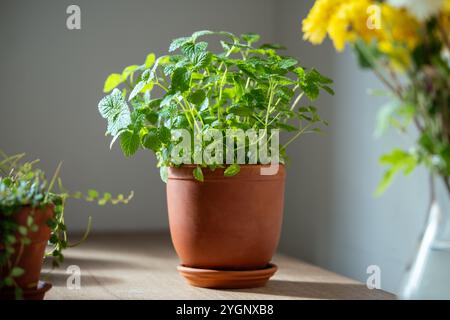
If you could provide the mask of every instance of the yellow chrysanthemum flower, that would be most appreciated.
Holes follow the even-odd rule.
[[[303,39],[309,41],[314,44],[321,44],[326,36],[329,22],[332,17],[336,11],[345,1],[343,0],[317,0],[308,15],[306,19],[303,20],[302,25],[302,30],[304,33]]]
[[[381,7],[382,23],[378,40],[378,49],[385,54],[389,56],[391,65],[397,70],[401,71],[406,69],[412,64],[411,51],[421,42],[420,31],[421,25],[418,20],[414,17],[405,9],[397,8],[387,4],[383,4]]]
[[[444,6],[443,11],[447,13],[450,13],[450,0],[446,0],[444,4]]]
[[[360,38],[367,42],[378,35],[378,31],[374,28],[369,28],[367,24],[369,19],[368,8],[375,3],[370,0],[353,0],[342,4],[330,20],[330,22],[327,30],[332,40],[335,47],[338,51],[342,51],[344,49],[347,42],[353,43],[359,38]]]
[[[415,48],[420,41],[420,30],[421,26],[420,22],[405,9],[397,8],[387,4],[382,4],[381,7],[382,22],[381,31],[382,35],[381,38],[385,41],[392,41],[397,43],[401,43],[411,50]]]

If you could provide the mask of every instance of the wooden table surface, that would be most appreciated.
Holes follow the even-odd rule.
[[[272,261],[280,267],[265,287],[252,289],[220,290],[197,288],[188,285],[177,272],[176,267],[178,260],[172,246],[168,233],[118,234],[91,235],[86,242],[75,248],[68,249],[65,253],[66,258],[64,263],[60,268],[52,270],[47,266],[43,268],[42,280],[50,281],[54,287],[46,294],[46,299],[211,299],[372,299],[394,299],[395,295],[379,290],[370,290],[363,284],[293,258],[278,254]],[[79,289],[69,289],[66,284],[70,274],[66,274],[67,266],[77,265],[81,271],[81,285]]]

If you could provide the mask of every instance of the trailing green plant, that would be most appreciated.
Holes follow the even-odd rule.
[[[277,129],[293,135],[279,148],[279,158],[282,163],[286,160],[286,147],[303,133],[320,132],[320,124],[327,124],[319,116],[315,107],[309,103],[300,105],[300,101],[305,95],[311,102],[317,98],[321,89],[333,95],[332,80],[322,75],[315,69],[304,69],[295,58],[280,55],[278,51],[283,48],[278,45],[270,44],[254,45],[261,37],[252,33],[244,34],[238,37],[228,32],[213,32],[208,30],[195,32],[190,36],[174,39],[170,45],[169,54],[156,58],[152,52],[147,57],[144,64],[127,66],[122,72],[109,75],[105,81],[104,92],[112,92],[101,100],[98,105],[99,112],[108,122],[106,134],[113,136],[110,147],[119,138],[122,151],[127,156],[133,156],[139,148],[152,150],[156,155],[161,172],[161,177],[165,180],[168,167],[177,165],[171,159],[172,151],[178,140],[172,137],[171,132],[175,129],[187,129],[193,137],[210,129],[217,129],[223,132],[228,129],[246,129],[263,130],[269,143],[272,137],[272,130]],[[222,167],[221,163],[208,164],[203,160],[195,161],[196,153],[201,152],[209,146],[203,140],[201,144],[190,156],[190,162],[198,165],[192,173],[197,180],[203,180],[202,167]],[[209,43],[203,40],[207,36],[218,37],[221,49],[218,53],[209,50]],[[230,176],[239,172],[239,165],[235,164],[224,174]],[[247,146],[256,142],[249,138],[246,142]]]
[[[65,203],[69,198],[80,199],[90,202],[96,201],[98,205],[126,203],[132,198],[133,192],[127,197],[120,194],[115,198],[109,193],[100,194],[95,190],[91,189],[85,194],[80,192],[70,193],[63,187],[59,174],[61,162],[58,166],[51,180],[47,180],[45,173],[40,169],[35,167],[39,160],[20,162],[26,154],[20,154],[9,156],[0,151],[0,245],[0,268],[10,270],[9,274],[0,280],[0,287],[15,287],[17,298],[21,297],[22,291],[15,282],[15,278],[22,276],[25,271],[15,264],[19,259],[11,259],[16,252],[16,245],[27,246],[31,241],[28,237],[30,233],[38,231],[38,227],[32,214],[27,217],[26,225],[19,225],[15,218],[17,213],[27,207],[34,209],[43,209],[49,206],[54,207],[54,216],[46,222],[51,230],[51,236],[49,242],[49,248],[45,255],[51,258],[53,267],[57,267],[64,259],[63,250],[77,245],[87,238],[91,225],[91,218],[89,217],[87,229],[81,240],[76,243],[69,243],[64,216]]]

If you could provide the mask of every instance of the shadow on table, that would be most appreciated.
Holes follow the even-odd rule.
[[[106,276],[100,276],[89,274],[81,274],[81,287],[90,287],[110,285],[121,283],[124,281],[122,279]],[[71,275],[63,272],[54,270],[55,271],[43,272],[41,275],[41,280],[45,281],[49,281],[55,287],[66,287],[68,279]]]
[[[331,283],[308,282],[298,281],[274,280],[270,280],[265,287],[248,289],[236,289],[231,291],[236,292],[244,292],[256,294],[282,296],[288,298],[319,299],[386,299],[386,292],[379,290],[369,290],[365,285],[361,284]]]
[[[96,270],[116,270],[120,269],[135,270],[148,270],[148,266],[141,265],[127,261],[112,259],[99,258],[79,257],[74,257],[66,256],[64,260],[63,264],[61,268],[65,268],[71,265],[78,265],[81,269]]]

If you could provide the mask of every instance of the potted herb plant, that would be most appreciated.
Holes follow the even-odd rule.
[[[120,194],[116,199],[106,192],[101,198],[96,190],[90,190],[86,196],[79,192],[71,194],[63,188],[59,174],[60,164],[50,181],[47,180],[44,171],[34,167],[38,160],[27,162],[20,162],[24,154],[9,156],[1,153],[2,157],[0,161],[0,299],[43,299],[45,292],[51,288],[51,284],[39,281],[44,255],[53,258],[52,263],[55,268],[64,260],[63,250],[67,248],[78,244],[86,238],[90,228],[90,218],[87,231],[80,242],[72,244],[68,243],[67,228],[64,219],[64,210],[66,202],[69,198],[84,199],[88,201],[96,201],[100,206],[110,202],[114,204],[128,202],[133,194],[126,198]],[[50,246],[46,252],[47,245]]]
[[[403,283],[400,292],[402,298],[424,299],[433,298],[450,298],[449,274],[450,262],[450,234],[448,227],[450,223],[450,25],[450,0],[429,1],[415,0],[406,1],[400,0],[379,1],[371,0],[333,1],[327,0],[317,0],[303,23],[304,38],[315,44],[320,44],[328,34],[338,52],[343,50],[347,44],[354,50],[361,67],[372,71],[388,89],[385,93],[390,102],[380,110],[377,133],[383,133],[389,126],[398,129],[400,133],[409,133],[412,125],[418,133],[414,144],[407,150],[396,148],[380,157],[380,163],[387,168],[375,193],[382,194],[398,173],[410,174],[418,166],[425,166],[430,174],[430,203],[427,223],[424,229],[415,259],[406,269]]]
[[[173,40],[169,48],[169,54],[157,58],[149,53],[144,64],[127,66],[121,73],[113,73],[105,80],[104,91],[111,92],[100,101],[98,107],[100,113],[108,122],[107,133],[113,137],[111,145],[118,139],[125,156],[132,156],[140,148],[149,149],[156,154],[162,180],[167,182],[167,196],[170,228],[173,243],[181,262],[179,270],[191,284],[204,287],[227,288],[261,286],[276,271],[276,267],[269,263],[276,248],[280,234],[284,199],[286,147],[302,134],[320,131],[320,125],[325,123],[310,102],[300,105],[301,98],[316,99],[322,89],[332,94],[331,81],[314,69],[307,70],[300,66],[296,59],[278,54],[281,46],[270,44],[254,45],[261,37],[256,34],[244,34],[238,37],[228,32],[198,31],[189,36]],[[220,52],[211,51],[205,37],[215,38]],[[292,134],[283,145],[279,144],[279,130]]]

